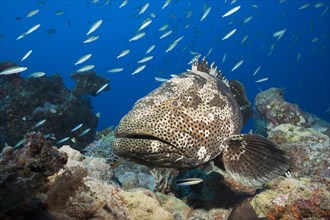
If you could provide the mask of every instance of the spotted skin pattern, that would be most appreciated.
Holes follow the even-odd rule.
[[[276,144],[261,136],[249,134],[240,134],[240,130],[252,112],[252,108],[245,94],[245,90],[242,84],[237,81],[227,81],[213,65],[209,67],[205,59],[200,63],[193,63],[192,70],[181,74],[165,82],[159,87],[146,96],[137,101],[130,112],[122,118],[115,132],[116,138],[112,146],[113,152],[122,157],[143,164],[151,166],[170,167],[180,169],[191,168],[214,159],[219,160],[220,153],[226,171],[237,181],[250,186],[261,186],[266,182],[283,174],[289,169],[288,156]]]
[[[224,140],[229,137],[240,132],[242,125],[242,116],[237,103],[229,87],[221,80],[207,73],[196,70],[183,73],[165,82],[158,88],[143,98],[137,101],[133,108],[121,121],[116,130],[116,134],[117,138],[113,144],[113,148],[116,154],[141,163],[147,164],[157,164],[158,166],[188,168],[193,167],[211,160],[228,147]]]

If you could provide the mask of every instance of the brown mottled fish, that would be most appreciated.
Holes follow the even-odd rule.
[[[221,156],[226,171],[237,181],[247,185],[258,186],[276,177],[284,174],[289,168],[288,159],[285,153],[274,143],[263,137],[250,134],[240,134],[241,128],[252,112],[250,102],[246,99],[244,86],[237,81],[229,81],[224,79],[221,74],[213,65],[209,67],[205,59],[201,63],[193,62],[192,70],[181,74],[163,83],[156,89],[136,102],[132,110],[122,118],[115,132],[116,139],[113,143],[113,150],[115,154],[133,161],[150,166],[169,167],[180,169],[192,168],[214,159],[218,160]]]

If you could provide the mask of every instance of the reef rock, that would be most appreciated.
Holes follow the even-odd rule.
[[[263,134],[271,129],[280,124],[290,123],[296,125],[300,125],[302,126],[307,125],[310,123],[307,118],[303,111],[296,105],[289,103],[284,100],[283,94],[283,90],[278,88],[271,88],[258,94],[255,99],[256,114],[255,117],[257,120],[257,133]]]
[[[35,196],[45,185],[47,181],[47,177],[56,173],[62,168],[67,161],[67,155],[58,151],[57,147],[51,145],[51,142],[45,139],[41,133],[30,133],[26,135],[26,142],[24,148],[16,150],[10,147],[6,147],[3,152],[0,162],[0,219],[13,219],[19,216],[26,216],[27,219],[30,216],[34,216],[34,207],[39,206],[43,207],[43,203]]]
[[[94,95],[103,84],[110,81],[103,77],[93,73],[84,84],[83,87],[79,81],[73,91],[66,88],[62,77],[58,74],[50,76],[34,77],[25,78],[18,74],[5,75],[0,77],[0,150],[8,144],[12,146],[20,146],[24,135],[28,132],[38,131],[56,138],[56,140],[51,140],[55,146],[62,139],[71,136],[66,141],[74,140],[71,144],[75,149],[80,149],[93,141],[95,136],[98,119],[93,112],[91,102],[85,95]],[[3,61],[0,65],[0,71],[10,67],[17,66],[17,64]],[[83,124],[80,128],[75,131],[70,131],[79,124]],[[87,129],[91,129],[85,135],[81,133]],[[90,91],[92,86],[93,91]]]
[[[50,177],[46,192],[47,214],[56,219],[83,219],[87,218],[104,219],[174,219],[173,213],[178,216],[188,216],[190,209],[184,202],[172,196],[168,196],[160,193],[156,194],[149,190],[142,188],[137,188],[126,191],[122,190],[113,178],[111,166],[103,159],[91,157],[85,157],[77,151],[72,149],[67,145],[59,149],[68,155],[68,163],[62,171]],[[168,205],[176,203],[175,206]]]
[[[255,100],[255,105],[257,110],[256,117],[256,132],[263,135],[268,135],[268,138],[276,143],[290,155],[290,170],[293,177],[308,177],[314,180],[323,181],[327,178],[330,179],[330,164],[329,160],[330,154],[329,147],[330,149],[330,124],[308,113],[304,112],[296,105],[291,104],[285,101],[283,97],[282,89],[272,88],[269,90],[259,93]]]
[[[287,151],[290,157],[290,171],[293,177],[306,177],[311,178],[314,180],[323,180],[330,177],[330,160],[329,162],[330,154],[330,140],[329,136],[322,133],[314,129],[310,128],[306,128],[289,124],[282,124],[277,126],[269,132],[269,138],[281,146],[285,150]]]
[[[302,179],[286,178],[278,178],[266,184],[266,190],[255,196],[255,198],[250,203],[259,217],[267,217],[271,219],[329,219],[330,215],[330,193],[326,184],[312,182],[311,179],[301,178]]]
[[[72,79],[74,79],[76,83],[74,88],[73,89],[73,93],[76,97],[80,97],[86,95],[96,96],[99,94],[99,90],[103,85],[107,84],[111,81],[100,75],[97,75],[95,71],[86,71],[84,72],[76,72],[70,75]],[[103,90],[110,90],[110,86],[109,85]]]

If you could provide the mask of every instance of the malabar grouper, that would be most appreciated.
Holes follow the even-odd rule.
[[[244,86],[236,80],[229,81],[224,78],[219,70],[211,65],[210,67],[204,58],[201,62],[194,61],[191,70],[178,75],[163,83],[156,89],[146,96],[138,100],[131,111],[122,118],[115,131],[115,139],[112,146],[114,153],[129,160],[146,165],[182,169],[192,168],[212,160],[222,160],[225,169],[233,179],[246,185],[260,186],[264,183],[285,173],[289,168],[288,158],[285,152],[274,143],[264,137],[250,134],[240,134],[242,126],[252,113],[251,105],[246,96]]]

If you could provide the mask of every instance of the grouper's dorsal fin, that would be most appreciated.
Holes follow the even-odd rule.
[[[240,109],[243,116],[243,125],[244,125],[253,113],[252,106],[251,108],[251,103],[248,99],[245,92],[245,88],[243,85],[243,84],[236,80],[233,80],[229,81],[229,86],[238,104]]]
[[[192,63],[192,70],[194,71],[198,71],[202,72],[207,73],[223,81],[228,87],[228,80],[226,79],[225,78],[220,70],[216,67],[214,67],[215,65],[214,61],[209,67],[207,60],[206,61],[206,57],[204,57],[200,63],[198,59],[195,59]]]
[[[212,63],[209,67],[208,62],[207,63],[205,56],[200,63],[198,59],[195,59],[192,63],[192,71],[198,71],[202,72],[207,73],[223,81],[225,85],[227,85],[231,90],[238,104],[240,109],[243,116],[243,125],[245,124],[252,114],[253,113],[252,109],[251,104],[246,95],[244,86],[238,81],[234,80],[228,81],[223,75],[221,71],[216,68],[218,67],[214,67],[214,63]]]

